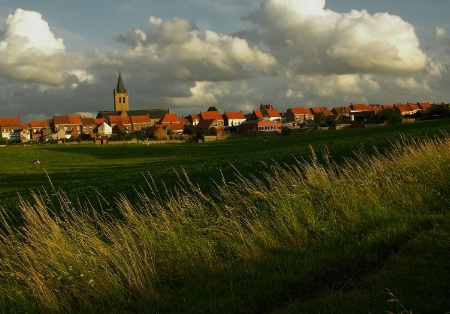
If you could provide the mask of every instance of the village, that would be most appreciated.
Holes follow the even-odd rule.
[[[306,132],[312,130],[325,130],[331,128],[338,129],[348,127],[366,127],[381,126],[395,122],[409,123],[427,115],[431,110],[441,108],[447,113],[449,109],[449,104],[423,102],[386,105],[372,104],[351,104],[345,107],[335,107],[331,109],[323,107],[315,107],[307,108],[303,107],[289,108],[284,112],[280,112],[271,104],[262,104],[250,113],[220,111],[211,106],[208,110],[182,117],[165,109],[130,110],[128,89],[124,87],[123,79],[119,73],[117,85],[113,92],[114,100],[114,111],[99,111],[96,117],[88,117],[77,115],[57,115],[45,120],[25,122],[21,122],[19,117],[0,117],[0,125],[1,139],[3,143],[23,143],[52,142],[57,143],[73,141],[104,144],[111,140],[149,139],[154,140],[164,140],[202,135],[226,136],[228,134],[257,134],[278,133],[294,131]]]

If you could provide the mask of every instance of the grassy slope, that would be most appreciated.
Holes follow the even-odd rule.
[[[141,300],[133,301],[119,311],[140,312],[168,311],[173,312],[263,312],[278,311],[288,313],[359,313],[387,311],[400,312],[404,310],[401,305],[415,313],[438,313],[450,310],[448,294],[450,278],[450,249],[448,240],[450,235],[450,221],[447,209],[435,207],[434,211],[371,214],[370,219],[336,232],[318,232],[312,245],[277,248],[260,258],[241,261],[206,277],[180,279],[167,295],[158,302]],[[175,175],[167,173],[184,167],[193,181],[208,187],[211,177],[219,178],[218,171],[229,169],[229,161],[245,175],[268,168],[261,161],[269,163],[273,160],[290,163],[296,158],[309,158],[310,146],[317,152],[327,146],[334,159],[341,161],[344,156],[352,156],[351,150],[360,147],[370,151],[374,144],[381,150],[389,146],[389,142],[398,139],[400,133],[416,136],[431,135],[449,127],[448,122],[439,121],[440,125],[426,123],[373,130],[330,132],[292,137],[271,138],[269,147],[263,147],[261,138],[246,139],[196,145],[128,147],[85,147],[49,146],[0,150],[0,157],[6,166],[1,172],[1,177],[10,179],[10,183],[0,186],[4,196],[9,194],[20,184],[30,188],[41,186],[50,187],[43,169],[30,165],[29,160],[40,157],[54,184],[66,191],[73,188],[76,194],[92,190],[96,183],[100,185],[102,194],[110,189],[133,195],[132,185],[142,185],[141,173],[149,171],[157,180],[174,181]],[[400,301],[388,302],[393,296]],[[74,161],[65,165],[64,160]]]
[[[437,134],[442,130],[449,130],[450,126],[447,120],[440,120],[385,128],[331,131],[283,137],[279,136],[269,138],[269,146],[262,146],[262,137],[257,137],[200,144],[164,145],[101,146],[87,145],[47,145],[32,147],[0,148],[1,169],[0,174],[0,205],[11,209],[17,201],[16,192],[25,197],[29,194],[29,189],[50,188],[47,172],[54,186],[61,188],[71,196],[93,196],[96,189],[110,201],[117,196],[119,190],[129,196],[133,196],[135,187],[145,185],[144,175],[150,174],[158,184],[163,181],[169,188],[177,179],[177,174],[184,168],[190,177],[203,188],[210,186],[213,180],[218,181],[222,173],[226,175],[232,171],[232,166],[236,168],[244,175],[261,170],[266,170],[272,161],[294,163],[295,159],[310,158],[312,148],[320,158],[322,150],[328,149],[333,159],[338,162],[347,157],[352,157],[355,150],[362,149],[370,153],[375,145],[381,151],[403,135],[415,137]],[[38,157],[41,161],[41,166],[33,165],[31,161]]]

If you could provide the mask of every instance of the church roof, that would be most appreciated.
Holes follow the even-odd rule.
[[[121,78],[121,73],[119,73],[118,81],[117,85],[117,89],[116,89],[118,93],[125,93],[125,89],[122,77]]]
[[[127,110],[126,112],[128,116],[142,116],[146,115],[150,117],[150,119],[159,119],[163,117],[166,113],[169,113],[169,109],[144,109],[142,110]],[[122,111],[99,111],[97,114],[96,118],[107,118],[111,116],[121,115]]]

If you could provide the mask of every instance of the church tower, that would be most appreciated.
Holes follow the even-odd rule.
[[[128,91],[129,90],[124,88],[124,84],[120,72],[119,75],[116,89],[114,89],[114,110],[122,112],[123,111],[129,111],[129,106]]]

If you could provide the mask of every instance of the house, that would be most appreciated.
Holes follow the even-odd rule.
[[[185,124],[183,123],[171,123],[173,124],[169,124],[165,125],[163,124],[161,125],[165,127],[167,133],[178,134],[183,134],[184,130],[184,128]]]
[[[128,132],[132,131],[132,125],[130,117],[125,113],[127,112],[123,112],[121,115],[117,116],[109,116],[108,119],[108,124],[112,127],[114,135],[123,132],[127,133]]]
[[[240,132],[243,133],[272,133],[276,132],[281,129],[281,122],[278,122],[267,119],[261,119],[259,120],[250,120],[245,122],[241,124],[237,127]]]
[[[190,115],[186,117],[187,121],[193,126],[195,126],[199,123],[200,119],[200,117],[196,114],[190,114]]]
[[[246,119],[245,115],[241,112],[224,112],[222,116],[224,121],[224,126],[230,127],[239,125],[244,122],[246,121]]]
[[[408,103],[408,105],[413,113],[414,114],[421,111],[423,110],[416,104],[412,103]]]
[[[105,122],[101,122],[101,123],[97,125],[95,132],[96,136],[108,137],[112,135],[112,127],[108,124]]]
[[[179,123],[179,120],[176,114],[174,113],[167,113],[156,123],[159,124],[166,124]]]
[[[414,112],[408,104],[397,104],[395,105],[394,106],[394,110],[399,113],[403,116],[410,115],[414,114]]]
[[[81,117],[77,115],[68,115],[66,116],[54,116],[52,122],[53,120],[53,132],[57,133],[59,130],[63,130],[67,134],[69,134],[74,137],[78,137],[81,133],[82,129],[82,124]]]
[[[263,113],[264,118],[268,119],[272,121],[281,121],[281,116],[277,109],[269,108],[271,109],[261,109],[262,115]]]
[[[255,109],[250,115],[248,120],[259,120],[264,119],[264,115],[260,109]]]
[[[30,138],[31,138],[30,133],[31,129],[29,125],[25,123],[24,122],[21,126],[20,137],[20,142],[29,142]]]
[[[5,138],[14,142],[15,141],[19,141],[20,139],[21,126],[20,123],[20,117],[13,117],[9,118],[0,118],[0,133],[1,137],[0,139],[4,139]]]
[[[217,134],[223,133],[224,129],[224,126],[222,121],[218,121],[217,119],[202,119],[195,127],[196,130],[208,130],[212,128],[215,128],[217,132]]]
[[[151,121],[149,117],[145,115],[143,116],[131,116],[130,118],[132,127],[132,131],[136,132],[139,131],[145,130],[151,126]]]
[[[168,136],[166,130],[161,126],[152,126],[147,129],[147,136],[155,138],[157,140],[167,140],[168,138]]]
[[[432,106],[427,102],[418,102],[417,104],[422,111],[424,111],[429,110]]]
[[[50,124],[48,120],[43,120],[39,121],[32,121],[29,123],[30,129],[30,139],[32,139],[36,140],[43,141],[45,137],[49,135],[51,132],[50,128]]]
[[[221,123],[222,127],[224,126],[224,120],[222,116],[219,111],[207,111],[205,112],[200,112],[199,116],[200,120],[199,122],[200,124],[201,120],[211,120],[216,119],[217,121],[217,122]]]
[[[97,124],[94,118],[81,118],[82,124],[82,129],[81,133],[90,137],[90,133],[91,134],[95,133],[95,130],[97,126]]]
[[[287,122],[295,122],[300,123],[304,121],[307,121],[313,118],[313,116],[310,110],[302,107],[297,107],[295,108],[288,108],[285,115],[286,121]]]

